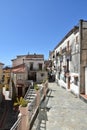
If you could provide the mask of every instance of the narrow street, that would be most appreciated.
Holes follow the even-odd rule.
[[[49,89],[51,90],[51,94],[50,94],[48,102],[46,107],[49,108],[49,111],[47,111],[47,115],[48,121],[46,121],[46,128],[44,129],[49,130],[87,130],[87,104],[80,99],[78,98],[70,92],[69,92],[66,90],[60,87],[55,83],[49,83]]]

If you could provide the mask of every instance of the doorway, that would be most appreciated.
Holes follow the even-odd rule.
[[[18,87],[18,97],[21,97],[23,95],[22,88],[23,87]]]
[[[29,72],[28,75],[28,80],[33,80],[35,83],[36,79],[36,72]]]

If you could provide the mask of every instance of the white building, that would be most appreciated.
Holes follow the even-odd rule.
[[[27,83],[32,80],[33,82],[37,82],[41,83],[43,80],[47,78],[47,73],[45,69],[44,68],[44,55],[38,54],[29,54],[27,55],[21,55],[17,56],[17,58],[12,60],[12,72],[11,77],[13,78],[15,86],[16,86],[16,91],[18,95],[21,95],[23,92],[23,96],[24,95],[28,86]]]
[[[83,94],[85,95],[86,93],[87,84],[86,79],[87,73],[85,67],[86,69],[87,63],[87,31],[87,21],[81,20],[80,19],[78,26],[73,27],[57,45],[54,49],[53,52],[50,57],[53,63],[52,66],[52,68],[55,72],[56,70],[56,76],[55,74],[56,80],[60,86],[62,86],[76,94],[76,95]],[[83,47],[84,45],[84,49],[83,51]],[[85,69],[85,71],[82,70]],[[84,76],[84,80],[83,78]]]

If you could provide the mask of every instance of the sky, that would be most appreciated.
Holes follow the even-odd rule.
[[[8,66],[12,64],[11,60],[16,58],[17,55],[21,55],[34,54],[34,53],[39,54],[44,54],[44,59],[48,59],[50,50],[52,51],[55,47],[71,29],[76,25],[78,25],[80,19],[82,19],[87,20],[87,0],[0,0],[0,62],[4,63],[7,67]]]

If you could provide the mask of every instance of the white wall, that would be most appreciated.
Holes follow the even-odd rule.
[[[77,71],[79,75],[80,67],[80,55],[79,51],[76,51],[81,47],[77,46],[76,42],[76,38],[78,35],[78,41],[79,39],[79,31],[75,33],[73,33],[68,37],[54,50],[54,54],[56,55],[56,52],[60,52],[60,48],[62,48],[62,49],[66,47],[67,47],[67,43],[69,40],[69,46],[71,47],[72,51],[71,56],[72,54],[72,59],[73,60],[69,61],[69,68],[71,77],[72,77],[72,73],[74,73],[75,76],[77,73]],[[80,87],[73,84],[69,84],[71,85],[71,89],[74,93],[78,94],[79,93],[79,89],[77,88]],[[63,53],[63,59],[62,66],[65,65],[67,64],[66,62],[66,58]],[[59,58],[56,66],[60,66],[60,61]],[[63,84],[61,80],[60,79],[59,84],[61,81],[61,85],[64,86],[64,82]],[[63,68],[63,66],[62,69],[62,73],[64,71]],[[77,70],[76,72],[75,70],[75,66]],[[80,43],[77,44],[80,45]],[[66,84],[65,87],[67,86]],[[57,75],[56,77],[58,77]]]
[[[43,64],[42,65],[42,69],[44,69],[44,61],[42,60],[28,60],[30,61],[26,61],[26,65],[30,68],[30,63],[33,63],[33,68],[34,70],[38,70],[39,68],[39,63]]]

